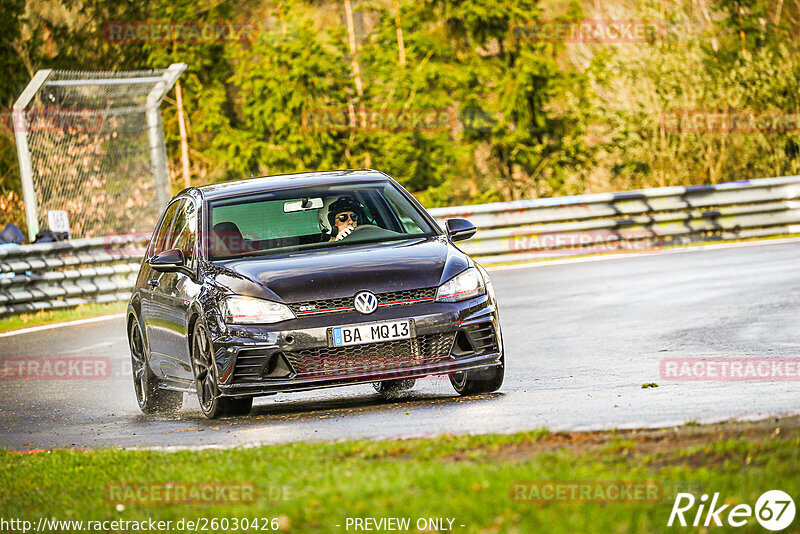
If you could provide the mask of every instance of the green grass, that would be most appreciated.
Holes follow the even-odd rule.
[[[760,493],[777,488],[800,497],[800,433],[795,426],[776,433],[773,421],[756,432],[726,427],[694,427],[654,432],[566,433],[530,432],[511,435],[449,436],[433,439],[308,443],[240,449],[167,452],[134,450],[52,451],[29,454],[0,453],[0,515],[37,521],[40,516],[86,520],[170,520],[206,518],[278,518],[279,530],[297,532],[345,532],[346,517],[376,517],[455,518],[454,532],[588,532],[609,533],[669,531],[666,527],[674,496],[665,497],[659,502],[552,502],[544,504],[514,501],[508,496],[512,483],[523,481],[655,481],[670,495],[685,487],[719,493],[725,502],[754,505]],[[124,504],[106,497],[107,483],[174,482],[255,483],[258,494],[253,504]],[[764,530],[752,519],[740,532],[758,532]]]
[[[0,319],[0,332],[4,332],[36,326],[60,323],[112,314],[124,313],[128,302],[120,301],[111,303],[97,304],[87,304],[68,309],[27,313]]]

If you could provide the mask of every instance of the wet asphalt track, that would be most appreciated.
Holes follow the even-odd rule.
[[[458,398],[446,379],[430,378],[419,381],[414,389],[396,400],[383,400],[367,385],[296,394],[283,394],[257,399],[250,417],[205,421],[193,396],[185,396],[183,411],[171,418],[155,418],[140,414],[133,393],[123,318],[0,338],[0,357],[95,356],[111,359],[111,378],[96,380],[0,380],[0,446],[13,450],[60,447],[232,445],[297,441],[424,436],[445,433],[509,432],[546,426],[552,429],[595,429],[651,426],[800,413],[800,382],[666,382],[659,375],[659,361],[666,357],[800,357],[800,242],[619,258],[593,262],[541,266],[492,272],[501,308],[507,358],[506,382],[499,393],[471,398]],[[642,383],[658,382],[659,388],[642,389]]]

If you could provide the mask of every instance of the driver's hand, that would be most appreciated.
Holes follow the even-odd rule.
[[[356,226],[355,225],[351,223],[337,234],[333,241],[338,241],[342,240],[351,234],[353,230],[354,230]]]

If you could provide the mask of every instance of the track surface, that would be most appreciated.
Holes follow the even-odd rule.
[[[167,419],[141,415],[134,398],[123,318],[0,338],[0,357],[97,356],[111,359],[112,377],[99,380],[0,380],[0,446],[14,450],[60,447],[234,445],[312,440],[406,437],[453,433],[509,432],[546,426],[552,429],[596,429],[652,426],[800,413],[800,382],[667,382],[659,376],[659,361],[666,357],[800,357],[800,243],[790,243],[617,258],[605,261],[548,265],[491,273],[499,298],[507,355],[506,382],[499,393],[471,398],[458,398],[445,378],[422,379],[413,390],[394,400],[381,399],[368,385],[258,398],[249,417],[207,421],[200,414],[195,396],[186,396],[181,413]],[[659,388],[642,389],[642,383],[658,382]]]

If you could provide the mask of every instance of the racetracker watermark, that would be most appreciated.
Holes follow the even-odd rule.
[[[508,237],[508,251],[515,252],[537,250],[544,252],[558,249],[579,250],[583,253],[588,254],[625,250],[653,251],[665,245],[664,238],[648,230],[625,229],[621,230],[604,230],[564,233],[540,233],[536,234],[524,233]]]
[[[344,106],[339,108],[333,107],[305,110],[302,115],[301,129],[308,131],[347,131],[354,130],[371,132],[380,131],[394,132],[407,131],[450,131],[457,125],[457,117],[454,111],[450,109],[423,108],[401,109],[361,109]]]
[[[509,489],[509,496],[511,500],[541,504],[553,502],[644,502],[657,503],[662,501],[663,490],[660,485],[651,481],[524,481],[512,483]]]
[[[636,502],[649,503],[672,502],[677,495],[691,491],[702,491],[701,485],[693,483],[669,481],[661,482],[649,480],[645,481],[610,480],[592,481],[588,480],[578,481],[554,481],[516,481],[509,486],[509,498],[514,501],[540,504],[566,502],[571,503],[587,502],[602,503],[615,503]]]
[[[5,357],[0,360],[0,379],[5,380],[92,380],[107,379],[111,376],[112,368],[110,359],[106,357]]]
[[[663,380],[679,381],[800,381],[800,358],[665,358],[660,361],[660,375]]]
[[[139,258],[145,255],[152,235],[150,232],[140,232],[136,233],[108,233],[103,236],[103,247],[106,252],[111,253],[119,253],[127,256]]]
[[[620,44],[629,43],[647,43],[668,35],[665,21],[646,20],[586,19],[575,21],[538,20],[534,21],[515,21],[510,26],[511,38],[517,41],[540,42],[588,43],[616,43]]]
[[[103,29],[104,38],[109,42],[115,44],[158,44],[181,43],[186,44],[239,43],[254,42],[284,34],[277,22],[268,18],[261,21],[156,21],[149,20],[127,21],[110,21],[104,24]]]
[[[260,491],[253,482],[199,482],[171,481],[169,482],[111,482],[106,485],[105,496],[107,501],[114,504],[133,505],[174,505],[235,504],[254,504]],[[267,491],[267,498],[271,500],[288,500],[288,492],[286,487],[270,487]]]
[[[98,110],[86,109],[68,109],[43,108],[39,109],[11,110],[7,109],[0,112],[2,130],[18,133],[51,132],[56,133],[97,133],[104,129],[107,119],[106,114]]]
[[[800,127],[800,113],[789,112],[776,110],[672,110],[661,113],[659,119],[661,128],[668,133],[700,133],[723,134],[761,133],[783,133],[796,132]]]
[[[679,494],[690,491],[702,491],[699,484],[693,483],[670,481],[661,482],[655,481],[602,480],[560,481],[548,480],[550,481],[516,481],[509,486],[509,498],[514,501],[538,504],[565,502],[573,503],[580,502],[611,503],[638,502],[653,503],[670,502]]]

